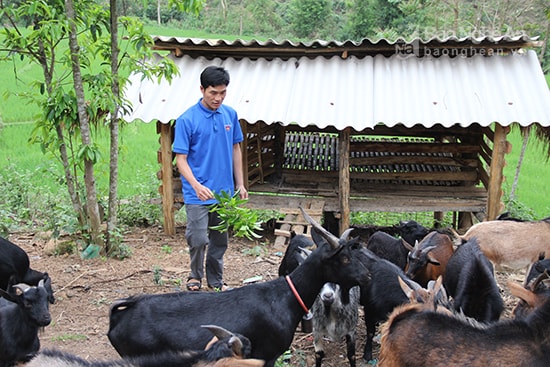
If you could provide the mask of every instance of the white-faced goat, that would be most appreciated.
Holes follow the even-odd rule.
[[[474,237],[471,240],[459,246],[448,261],[443,279],[443,284],[450,297],[452,297],[454,306],[457,311],[462,311],[465,315],[473,318],[479,321],[485,322],[498,320],[504,308],[504,303],[494,276],[493,266],[481,251]]]
[[[124,357],[156,353],[165,350],[173,351],[204,348],[209,339],[208,333],[199,327],[203,324],[214,324],[248,337],[252,344],[251,357],[266,360],[266,367],[273,367],[275,362],[291,345],[295,331],[305,312],[301,299],[306,309],[311,307],[323,285],[328,282],[338,283],[345,292],[364,281],[365,269],[358,255],[363,250],[360,242],[346,239],[350,231],[346,231],[339,240],[303,211],[304,218],[320,233],[320,238],[314,237],[317,247],[288,277],[280,277],[271,281],[252,284],[224,292],[183,292],[164,294],[140,295],[116,301],[111,305],[108,338],[119,354]],[[296,294],[291,289],[293,284]]]
[[[409,253],[405,270],[407,276],[424,287],[425,287],[430,280],[436,280],[439,276],[444,274],[446,266],[454,251],[453,242],[451,238],[448,234],[440,233],[436,231],[432,231],[421,241],[416,243]]]
[[[513,270],[525,269],[532,263],[538,259],[540,253],[550,254],[550,217],[545,219],[537,221],[523,221],[501,220],[487,221],[478,223],[469,228],[467,232],[463,235],[458,237],[458,242],[464,242],[476,237],[482,251],[488,259],[500,268],[509,268]]]
[[[339,284],[329,282],[324,284],[311,309],[313,329],[314,346],[316,359],[316,367],[320,367],[325,356],[323,339],[327,337],[334,341],[339,341],[345,337],[346,342],[347,356],[351,367],[356,365],[355,353],[356,349],[356,331],[358,319],[359,295],[359,286],[353,287],[348,294],[343,294]],[[303,235],[292,234],[284,256],[279,267],[279,275],[283,276],[289,274],[299,266],[311,252],[307,250],[315,245],[314,241]]]
[[[222,328],[212,325],[202,326],[210,331],[217,337],[207,346],[206,350],[186,351],[167,351],[150,355],[145,355],[131,358],[107,361],[87,361],[74,355],[55,350],[43,350],[25,366],[28,367],[233,367],[262,367],[265,361],[256,359],[247,359],[251,351],[250,341],[245,337],[239,334],[234,334]]]
[[[479,323],[460,315],[452,315],[425,309],[425,305],[410,304],[395,309],[384,326],[381,341],[379,367],[415,367],[425,366],[442,367],[461,366],[484,367],[505,367],[520,366],[541,367],[550,365],[550,298],[546,295],[541,295],[545,298],[539,302],[540,306],[524,319],[504,320],[488,323]],[[517,283],[509,283],[510,291],[519,298],[521,293],[530,292]]]
[[[22,283],[33,286],[37,286],[40,280],[48,281],[49,277],[48,274],[30,268],[29,258],[26,252],[21,248],[15,244],[4,238],[0,237],[0,261],[0,288],[9,292],[8,285],[9,283],[14,284]],[[51,286],[51,280],[46,285],[49,296],[49,302],[53,304],[55,300]]]
[[[28,361],[40,348],[40,342],[38,336],[39,329],[50,324],[51,318],[49,311],[48,293],[46,289],[44,280],[41,280],[37,286],[29,286],[25,284],[17,284],[12,286],[17,290],[14,292],[6,292],[0,288],[0,294],[5,300],[1,299],[0,306],[0,367],[8,367],[14,365],[15,363]]]

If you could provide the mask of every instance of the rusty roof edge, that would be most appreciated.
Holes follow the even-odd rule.
[[[288,40],[278,41],[271,39],[266,41],[252,40],[235,40],[187,38],[167,36],[153,36],[154,43],[153,50],[173,51],[176,56],[181,56],[185,54],[192,56],[221,57],[245,57],[268,58],[278,57],[285,58],[306,56],[311,58],[320,56],[327,57],[338,56],[345,58],[351,55],[362,57],[383,54],[387,56],[405,51],[409,49],[419,51],[416,55],[422,57],[428,50],[441,49],[463,49],[468,50],[468,55],[472,55],[484,50],[500,50],[500,54],[524,48],[540,47],[542,43],[537,41],[539,37],[529,37],[525,35],[513,37],[509,36],[491,37],[467,37],[463,38],[451,37],[442,39],[437,37],[427,40],[415,39],[408,41],[402,38],[391,41],[384,39],[373,41],[366,39],[359,41],[330,41],[318,40],[307,42],[295,42]]]

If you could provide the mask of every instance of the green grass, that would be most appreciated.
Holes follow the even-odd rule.
[[[155,123],[132,123],[121,128],[121,138],[119,162],[119,180],[118,191],[121,198],[133,196],[137,194],[156,192],[160,182],[155,174],[161,169],[157,161],[158,137]],[[0,169],[15,167],[20,172],[32,173],[31,182],[38,187],[46,188],[53,192],[58,189],[60,180],[63,176],[61,167],[51,155],[42,153],[38,145],[27,143],[34,124],[6,124],[0,131]],[[95,169],[98,191],[102,197],[108,194],[108,172],[109,142],[107,136],[100,136],[97,144],[101,147],[102,159]]]
[[[548,184],[550,181],[550,172],[549,168],[550,162],[547,155],[547,151],[545,147],[531,136],[521,169],[515,195],[520,202],[533,210],[535,218],[541,218],[550,216],[550,195],[548,195]],[[512,152],[505,157],[506,163],[504,170],[505,181],[503,185],[503,190],[509,195],[513,183],[522,143],[522,138],[519,133],[518,129],[513,129],[508,138],[512,145]]]

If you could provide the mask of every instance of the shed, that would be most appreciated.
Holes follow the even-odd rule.
[[[475,214],[479,219],[494,219],[502,210],[502,191],[504,156],[511,148],[505,139],[511,124],[550,126],[550,92],[533,48],[538,42],[528,37],[511,37],[455,38],[390,42],[386,40],[353,42],[319,41],[304,43],[293,42],[195,39],[157,36],[154,40],[154,50],[167,51],[180,70],[180,75],[170,83],[148,81],[134,75],[125,95],[134,109],[124,120],[156,121],[161,140],[158,155],[165,233],[174,234],[174,211],[182,206],[181,186],[171,150],[174,120],[200,97],[199,74],[208,65],[221,65],[230,72],[231,79],[225,103],[237,109],[245,137],[243,164],[250,194],[249,207],[263,209],[296,208],[306,202],[321,210],[334,232],[348,228],[350,212],[433,212],[436,217],[445,212],[456,213],[457,227],[469,227]]]

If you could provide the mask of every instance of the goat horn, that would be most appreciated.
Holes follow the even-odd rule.
[[[538,276],[533,282],[531,288],[532,291],[535,291],[541,282],[546,286],[546,282],[543,282],[546,280],[550,278],[550,276],[547,269],[545,269],[542,273],[538,275]]]
[[[13,285],[13,287],[18,289],[22,292],[24,292],[31,288],[30,286],[24,283],[21,283]]]
[[[343,232],[340,238],[341,239],[343,240],[347,240],[349,236],[353,230],[355,228],[348,228],[347,230]]]
[[[433,245],[425,247],[421,251],[421,253],[427,253],[432,250],[436,248],[438,246]]]
[[[225,338],[229,338],[235,335],[231,332],[219,326],[215,325],[201,325],[201,327],[208,329],[210,332],[220,340]]]
[[[303,217],[309,222],[314,229],[318,231],[321,236],[329,243],[332,248],[337,248],[340,246],[338,238],[324,228],[306,213],[304,209],[301,206],[299,207],[302,212]]]
[[[44,287],[44,279],[41,279],[38,284],[38,287]]]

